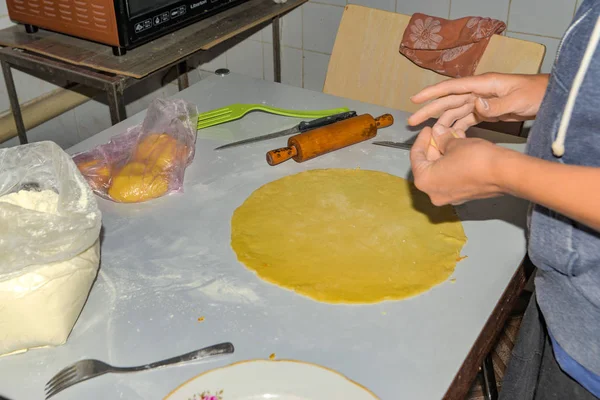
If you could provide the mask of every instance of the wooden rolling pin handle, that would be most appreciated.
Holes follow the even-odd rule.
[[[294,157],[298,154],[297,148],[294,146],[290,146],[269,151],[266,155],[266,159],[268,164],[272,166],[277,165]]]
[[[377,128],[379,129],[384,128],[390,126],[394,123],[394,119],[392,115],[388,114],[385,114],[375,119],[375,123]]]

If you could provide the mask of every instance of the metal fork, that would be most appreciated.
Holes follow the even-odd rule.
[[[223,354],[230,354],[234,352],[234,347],[232,343],[227,342],[208,347],[178,356],[144,365],[132,367],[115,367],[98,360],[81,360],[65,368],[59,372],[47,383],[45,388],[46,396],[46,400],[67,388],[83,381],[108,373],[126,373],[143,371],[180,363],[199,360]]]

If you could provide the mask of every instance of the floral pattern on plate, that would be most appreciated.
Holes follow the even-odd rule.
[[[223,390],[219,390],[221,391],[216,392],[212,395],[210,391],[206,391],[199,394],[198,395],[194,394],[195,395],[187,400],[223,400]]]

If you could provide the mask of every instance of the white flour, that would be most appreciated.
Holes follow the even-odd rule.
[[[0,197],[0,202],[11,204],[30,210],[53,214],[57,214],[58,194],[50,190],[45,190],[40,192],[21,190],[21,191],[13,193]]]
[[[29,268],[27,273],[0,282],[0,356],[43,346],[57,346],[65,342],[84,304],[98,269],[99,261],[99,240],[91,247],[73,259]],[[57,214],[58,194],[50,190],[38,192],[24,190],[1,197],[0,201],[30,210],[53,214]],[[10,224],[14,221],[4,221]]]

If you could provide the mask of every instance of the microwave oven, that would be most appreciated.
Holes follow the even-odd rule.
[[[28,33],[35,33],[40,28],[94,41],[112,46],[114,55],[124,55],[126,51],[197,21],[244,2],[248,0],[7,0],[9,16],[13,21],[23,24]]]

